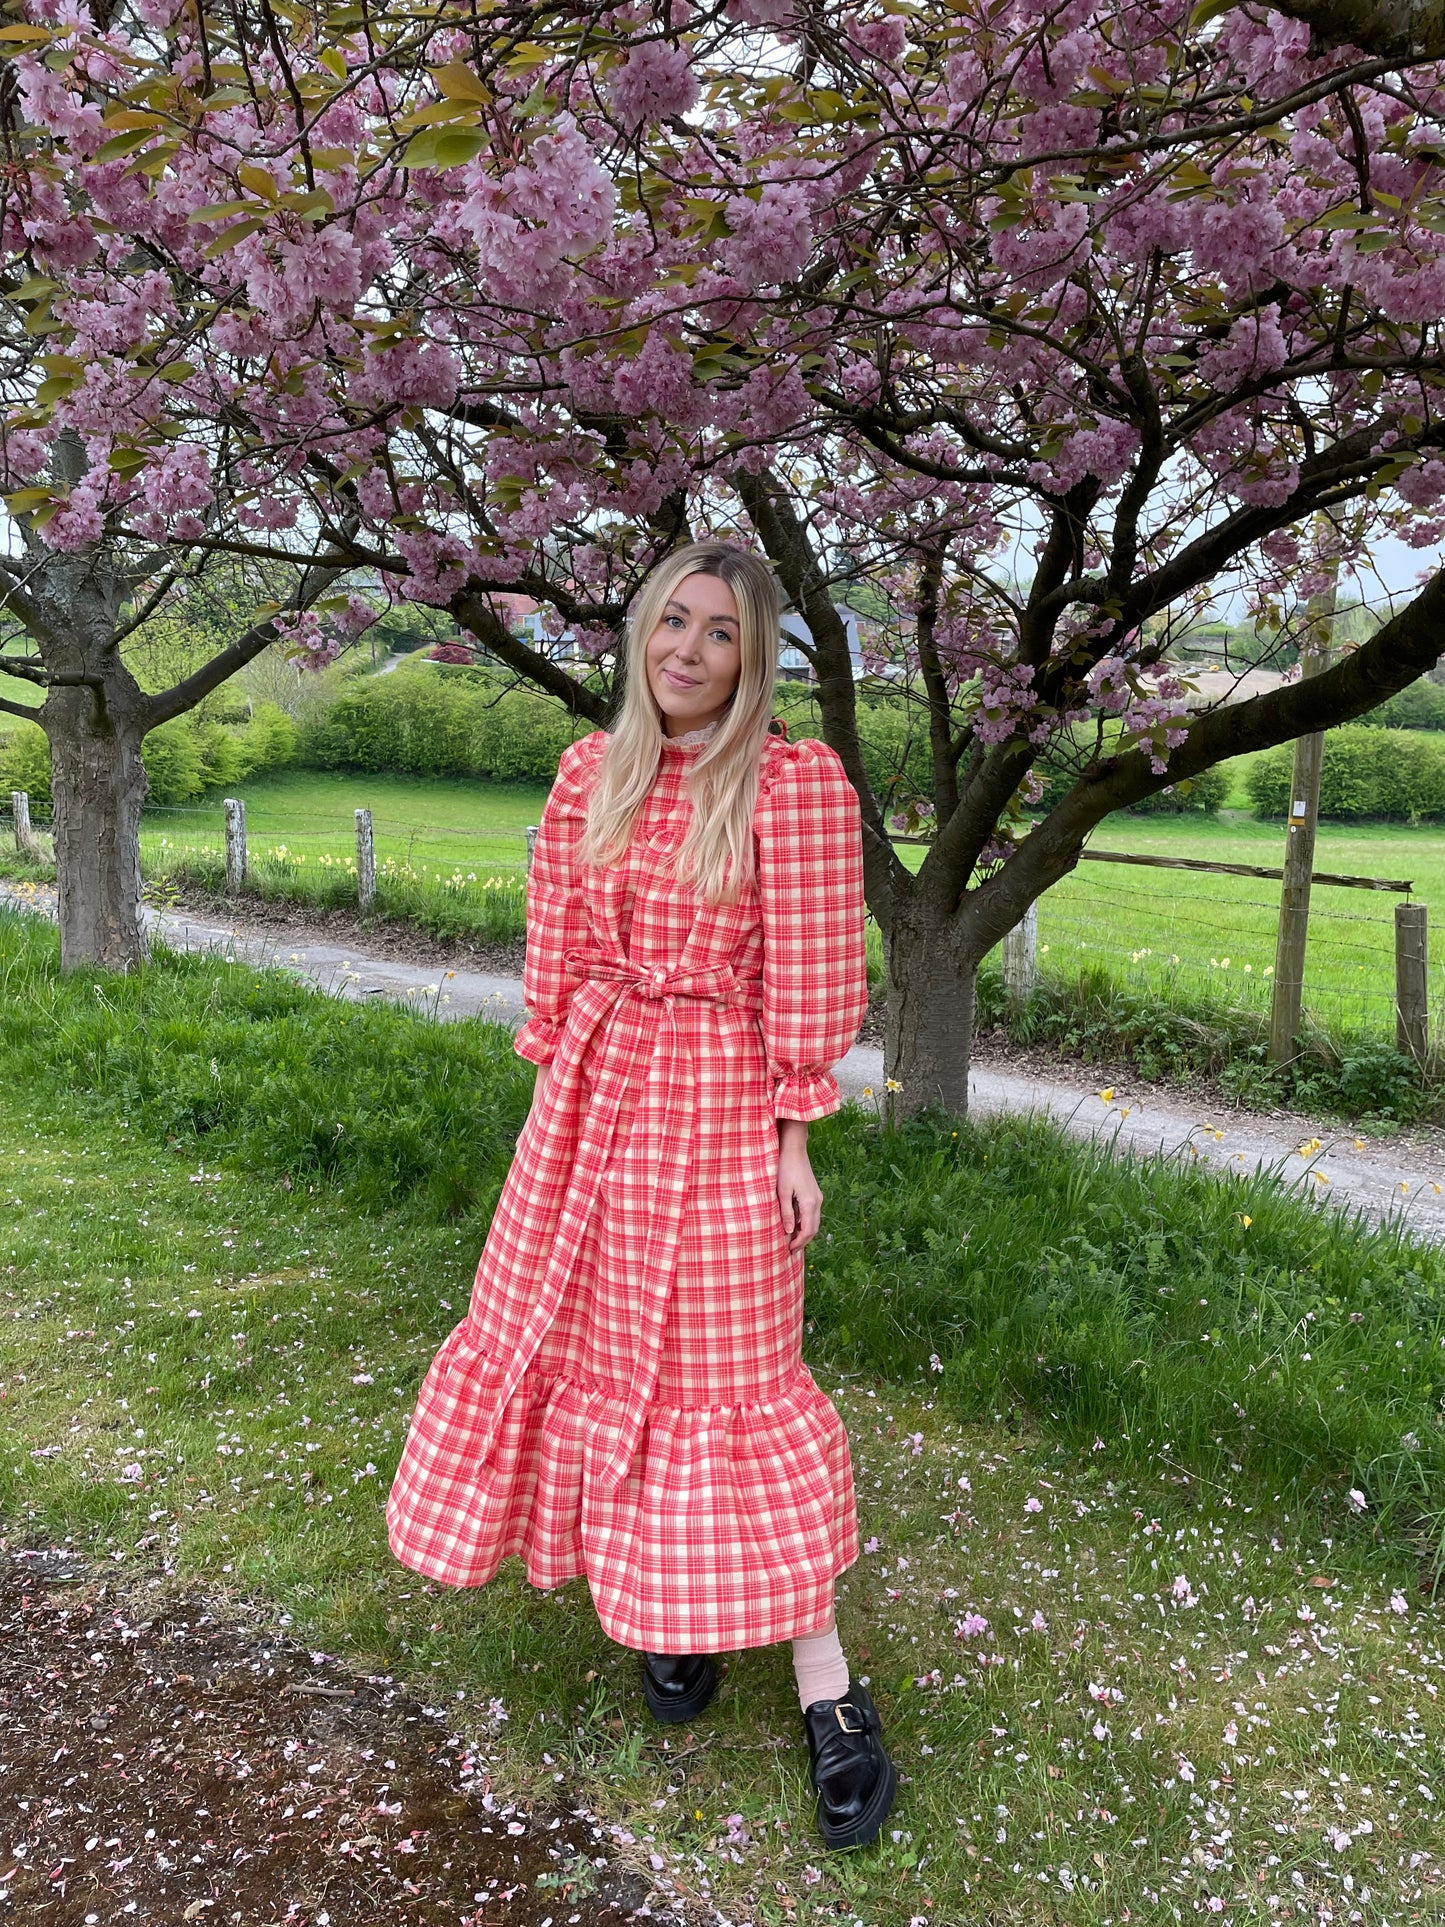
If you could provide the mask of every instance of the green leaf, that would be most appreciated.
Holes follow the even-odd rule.
[[[306,220],[321,220],[334,211],[334,201],[329,192],[322,188],[306,193],[288,193],[282,197],[282,205],[287,210]]]
[[[188,222],[192,224],[223,219],[246,213],[254,208],[254,204],[247,200],[232,200],[218,203],[208,204],[192,211],[188,216]]]
[[[5,498],[8,509],[14,515],[31,513],[41,505],[52,500],[52,489],[48,486],[32,486],[7,494]]]
[[[35,400],[41,407],[48,406],[72,393],[79,384],[80,375],[60,375],[48,378],[40,384],[36,392]]]
[[[476,157],[488,144],[488,136],[484,131],[472,129],[437,128],[426,130],[409,142],[401,157],[402,165],[409,168],[445,170],[462,164]]]
[[[129,155],[148,144],[156,132],[155,126],[147,126],[119,134],[104,142],[94,157],[96,162],[103,163]]]
[[[1363,230],[1377,228],[1380,224],[1379,217],[1372,213],[1364,213],[1357,209],[1338,208],[1321,217],[1318,224],[1321,228],[1332,230]]]
[[[270,171],[246,162],[237,168],[237,179],[240,185],[267,202],[275,203],[278,198],[278,192],[275,181]]]
[[[202,251],[207,258],[212,258],[230,249],[265,225],[270,218],[269,213],[251,217],[236,223],[211,240]]]
[[[493,96],[471,67],[458,58],[442,66],[429,68],[428,72],[446,97],[482,106],[490,104]]]

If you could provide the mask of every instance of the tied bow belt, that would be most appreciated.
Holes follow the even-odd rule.
[[[693,1154],[697,1101],[696,1068],[676,1010],[678,999],[692,999],[721,1008],[761,1010],[761,979],[739,979],[728,963],[696,969],[648,967],[600,951],[571,950],[564,961],[580,980],[550,1072],[540,1125],[566,1117],[578,1104],[581,1068],[593,1040],[615,1014],[625,1014],[593,1074],[594,1084],[540,1291],[515,1352],[506,1364],[489,1425],[477,1445],[480,1458],[489,1451],[501,1414],[516,1392],[557,1312],[576,1265],[595,1202],[597,1174],[607,1168],[624,1095],[639,1071],[649,1070],[648,1085],[663,1094],[662,1116],[653,1116],[652,1175],[641,1276],[641,1305],[637,1355],[618,1436],[600,1478],[605,1489],[615,1490],[627,1476],[656,1389],[666,1317],[677,1268],[678,1246]],[[634,1115],[634,1131],[644,1116],[641,1102]]]

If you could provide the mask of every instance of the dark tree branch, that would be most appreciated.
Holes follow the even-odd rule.
[[[1445,57],[1445,7],[1440,0],[1270,0],[1276,11],[1311,27],[1311,51],[1350,45],[1368,54],[1394,59],[1433,60]]]
[[[932,757],[935,824],[949,822],[958,806],[959,795],[956,748],[952,737],[950,689],[936,647],[936,629],[946,548],[939,544],[926,555],[921,575],[916,637],[921,674],[926,692]]]
[[[517,672],[561,701],[571,714],[603,727],[610,709],[607,699],[567,673],[564,668],[510,633],[497,612],[489,594],[474,587],[466,587],[453,596],[447,606],[450,613],[493,654]]]
[[[250,626],[242,635],[188,677],[168,689],[146,699],[143,710],[145,732],[189,710],[273,643],[279,635],[274,617]],[[299,611],[307,608],[352,565],[344,563],[334,566],[316,565],[306,570],[292,607]]]
[[[856,699],[846,627],[833,606],[826,579],[803,524],[769,474],[739,470],[733,479],[746,511],[789,596],[805,618],[811,633],[818,676],[817,694],[826,740],[839,756],[860,801],[868,899],[881,917],[896,891],[910,887],[912,879],[889,840],[881,809],[866,775],[857,729]]]

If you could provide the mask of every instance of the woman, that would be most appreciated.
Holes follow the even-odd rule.
[[[808,1124],[840,1103],[829,1068],[853,1042],[867,1001],[857,800],[833,751],[816,742],[787,743],[771,722],[780,628],[773,578],[758,557],[711,541],[679,550],[649,575],[632,610],[625,697],[614,730],[585,737],[565,753],[540,826],[529,879],[525,995],[531,1013],[516,1048],[538,1066],[534,1099],[486,1242],[468,1315],[437,1354],[423,1387],[387,1509],[392,1550],[404,1564],[448,1585],[483,1585],[513,1552],[542,1589],[586,1573],[606,1633],[643,1654],[644,1696],[659,1720],[692,1720],[713,1695],[716,1653],[791,1638],[823,1838],[841,1848],[875,1839],[891,1806],[896,1782],[867,1689],[851,1681],[834,1622],[833,1581],[858,1555],[848,1442],[837,1414],[801,1362],[804,1248],[818,1231],[822,1198],[807,1157]]]

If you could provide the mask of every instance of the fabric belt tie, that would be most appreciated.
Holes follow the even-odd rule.
[[[580,979],[549,1073],[546,1109],[562,1117],[580,1095],[581,1071],[595,1037],[626,1001],[656,1015],[656,1022],[633,1022],[630,1046],[611,1062],[604,1057],[587,1110],[540,1292],[503,1376],[491,1422],[476,1447],[482,1458],[489,1451],[502,1413],[515,1395],[555,1317],[581,1251],[595,1203],[595,1185],[580,1174],[607,1168],[625,1095],[637,1072],[647,1069],[647,1083],[665,1093],[651,1184],[648,1237],[642,1257],[640,1323],[636,1358],[618,1437],[600,1479],[605,1489],[616,1490],[626,1478],[656,1389],[667,1313],[676,1276],[683,1210],[691,1171],[697,1113],[696,1068],[675,1008],[682,997],[724,1008],[761,1009],[761,981],[738,978],[730,965],[670,970],[591,950],[572,950],[564,960]]]

